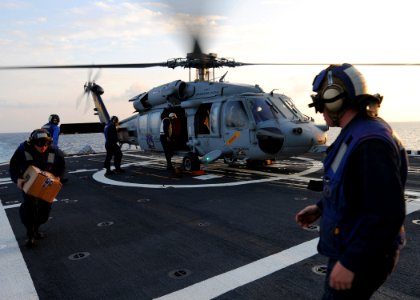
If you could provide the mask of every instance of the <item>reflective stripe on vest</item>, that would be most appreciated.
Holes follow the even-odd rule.
[[[48,155],[47,159],[47,163],[52,164],[54,163],[55,159],[55,152],[49,152]],[[29,152],[25,151],[24,152],[24,153],[26,161],[33,161],[33,157],[32,156]]]
[[[32,155],[28,152],[26,151],[24,151],[24,153],[26,161],[32,161],[33,159]]]

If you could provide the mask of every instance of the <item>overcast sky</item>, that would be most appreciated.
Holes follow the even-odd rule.
[[[223,0],[201,1],[197,0],[127,1],[23,1],[2,0],[0,4],[0,66],[35,65],[163,62],[170,58],[183,57],[193,49],[184,24],[193,24],[188,28],[202,28],[203,51],[217,53],[219,57],[233,58],[237,61],[255,63],[270,62],[325,63],[325,66],[296,66],[244,67],[218,70],[218,77],[228,71],[226,82],[258,84],[267,92],[275,89],[291,97],[302,112],[315,118],[318,123],[323,123],[323,118],[307,107],[310,99],[312,81],[315,75],[330,63],[376,63],[381,62],[420,63],[420,47],[418,39],[420,1],[357,0],[348,1],[334,0]],[[89,70],[67,70],[42,70],[0,71],[0,132],[29,132],[43,125],[51,113],[60,114],[62,123],[85,122],[97,122],[97,117],[92,114],[93,104],[88,107],[83,103],[77,107],[76,103],[83,91],[83,85],[88,78]],[[387,121],[420,121],[420,67],[373,67],[359,66],[359,70],[366,76],[370,92],[384,95],[381,114]],[[97,81],[105,90],[103,97],[110,113],[121,118],[130,116],[134,110],[128,99],[154,87],[177,79],[188,80],[188,70],[156,67],[145,69],[102,69]],[[98,70],[91,70],[94,77]]]

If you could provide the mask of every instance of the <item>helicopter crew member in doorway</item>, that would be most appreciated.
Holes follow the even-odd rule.
[[[123,173],[125,172],[121,167],[122,154],[120,146],[118,144],[118,140],[117,127],[119,123],[118,117],[112,116],[110,120],[105,127],[104,131],[105,139],[106,157],[104,162],[104,166],[106,170],[105,175],[111,175],[117,172]],[[115,172],[111,170],[111,162],[113,156],[114,159]]]
[[[164,151],[167,164],[167,170],[171,171],[175,170],[172,164],[171,159],[173,157],[174,151],[174,143],[172,133],[172,123],[177,117],[176,113],[171,113],[167,116],[169,117],[164,117],[162,120],[160,130],[160,140]]]
[[[64,174],[65,166],[64,154],[59,148],[52,144],[52,138],[48,131],[44,129],[37,129],[32,132],[28,140],[20,144],[10,160],[9,170],[12,181],[17,184],[18,189],[22,189],[25,182],[23,175],[27,168],[32,165],[44,171],[47,171],[59,178]],[[48,220],[51,208],[51,203],[23,193],[24,199],[19,211],[21,220],[27,230],[27,237],[26,246],[29,247],[36,245],[36,240],[43,238],[45,236],[39,230],[40,225],[46,223]]]
[[[388,124],[377,115],[382,99],[381,95],[370,95],[367,91],[367,85],[361,73],[354,66],[347,64],[330,66],[314,78],[313,90],[316,94],[312,96],[313,102],[309,106],[324,115],[327,125],[343,128],[335,141],[328,149],[324,164],[323,186],[318,189],[323,191],[323,198],[315,205],[310,205],[296,214],[296,222],[305,228],[320,218],[320,239],[318,245],[318,251],[329,258],[323,299],[368,299],[382,285],[397,263],[400,250],[405,243],[404,227],[405,209],[404,192],[407,175],[407,161],[406,152]]]
[[[56,114],[51,114],[49,117],[48,121],[49,122],[42,126],[42,128],[48,130],[52,138],[54,146],[58,146],[58,142],[60,133],[60,127],[58,126],[60,122],[60,119],[58,115]]]

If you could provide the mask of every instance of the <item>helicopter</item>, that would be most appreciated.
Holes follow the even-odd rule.
[[[289,96],[272,91],[266,94],[259,85],[237,84],[225,82],[227,72],[216,81],[215,70],[224,67],[234,67],[258,65],[290,65],[286,63],[249,63],[237,62],[233,59],[220,58],[214,53],[204,53],[201,49],[198,37],[193,37],[193,51],[184,58],[169,59],[165,62],[124,64],[22,66],[0,67],[0,70],[13,69],[110,68],[139,68],[160,67],[189,69],[189,81],[176,80],[151,89],[129,99],[134,109],[133,115],[119,122],[118,135],[120,143],[139,146],[143,151],[164,152],[160,140],[160,130],[162,119],[174,112],[177,117],[173,125],[174,151],[183,156],[182,166],[185,171],[199,170],[202,163],[210,163],[220,158],[229,164],[274,161],[304,154],[316,148],[325,148],[327,140],[326,133],[328,126],[315,124],[312,118],[301,113]],[[99,118],[100,126],[95,123],[77,124],[76,128],[91,128],[91,132],[98,132],[111,119],[102,97],[104,89],[93,80],[88,80],[84,85],[84,93],[88,98],[91,94],[95,106],[94,111]],[[192,79],[192,74],[195,69],[195,79]]]
[[[162,119],[174,112],[177,117],[173,123],[174,151],[183,155],[182,168],[187,171],[199,170],[202,163],[208,164],[222,157],[226,163],[273,161],[303,154],[318,147],[325,147],[327,126],[314,124],[313,119],[301,113],[288,96],[272,92],[266,93],[257,85],[236,84],[225,82],[226,73],[216,82],[214,69],[221,67],[232,67],[250,65],[223,58],[218,58],[216,53],[203,53],[196,42],[193,52],[187,54],[186,58],[171,59],[164,63],[138,64],[129,67],[141,67],[164,66],[171,68],[180,67],[189,68],[190,74],[194,68],[196,75],[194,80],[185,81],[179,80],[164,84],[130,98],[135,112],[133,116],[120,121],[118,130],[119,142],[139,146],[143,151],[164,152],[160,140],[160,130]],[[102,98],[105,90],[94,81],[87,81],[84,86],[85,95],[92,95],[95,113],[99,116],[100,123],[105,124],[111,119]],[[118,67],[122,65],[101,65],[101,67]],[[83,64],[71,67],[84,67]]]

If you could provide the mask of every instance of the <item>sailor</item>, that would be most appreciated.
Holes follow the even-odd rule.
[[[369,94],[364,77],[355,67],[349,64],[329,66],[315,77],[313,84],[313,90],[316,94],[312,96],[313,102],[309,106],[324,115],[327,125],[342,128],[338,137],[328,149],[324,160],[323,197],[317,204],[308,206],[296,215],[296,222],[305,228],[320,218],[320,239],[318,245],[318,251],[329,258],[323,299],[368,299],[384,282],[393,269],[398,259],[399,251],[405,243],[403,223],[405,216],[404,192],[407,175],[407,159],[405,150],[389,125],[377,115],[383,96]]]
[[[172,112],[167,116],[169,117],[164,117],[161,122],[160,133],[160,140],[164,151],[167,164],[167,170],[171,171],[175,170],[172,164],[171,159],[173,157],[174,151],[173,127],[173,121],[177,118],[176,114]]]
[[[47,129],[51,136],[53,141],[54,146],[58,146],[58,143],[60,131],[60,127],[58,126],[60,122],[60,119],[58,115],[56,114],[51,114],[48,119],[48,123],[47,123],[41,127],[44,129]]]
[[[120,146],[118,144],[118,140],[117,127],[119,123],[118,117],[112,116],[110,120],[107,124],[104,129],[105,140],[106,156],[104,163],[104,168],[105,166],[106,171],[105,175],[112,175],[116,172],[123,173],[125,172],[121,167],[122,154]],[[113,156],[114,159],[115,172],[114,171],[111,170],[111,161]]]
[[[64,174],[65,166],[64,154],[61,150],[52,144],[52,139],[50,133],[44,129],[37,129],[32,132],[28,140],[20,144],[10,160],[9,170],[12,181],[16,183],[18,188],[22,189],[25,182],[23,175],[29,166],[32,165],[44,171],[47,171],[59,178]],[[44,236],[39,230],[40,225],[47,222],[51,208],[51,204],[41,199],[23,193],[24,200],[20,207],[20,214],[21,220],[27,231],[27,237],[26,246],[31,247],[35,245],[37,240]]]

